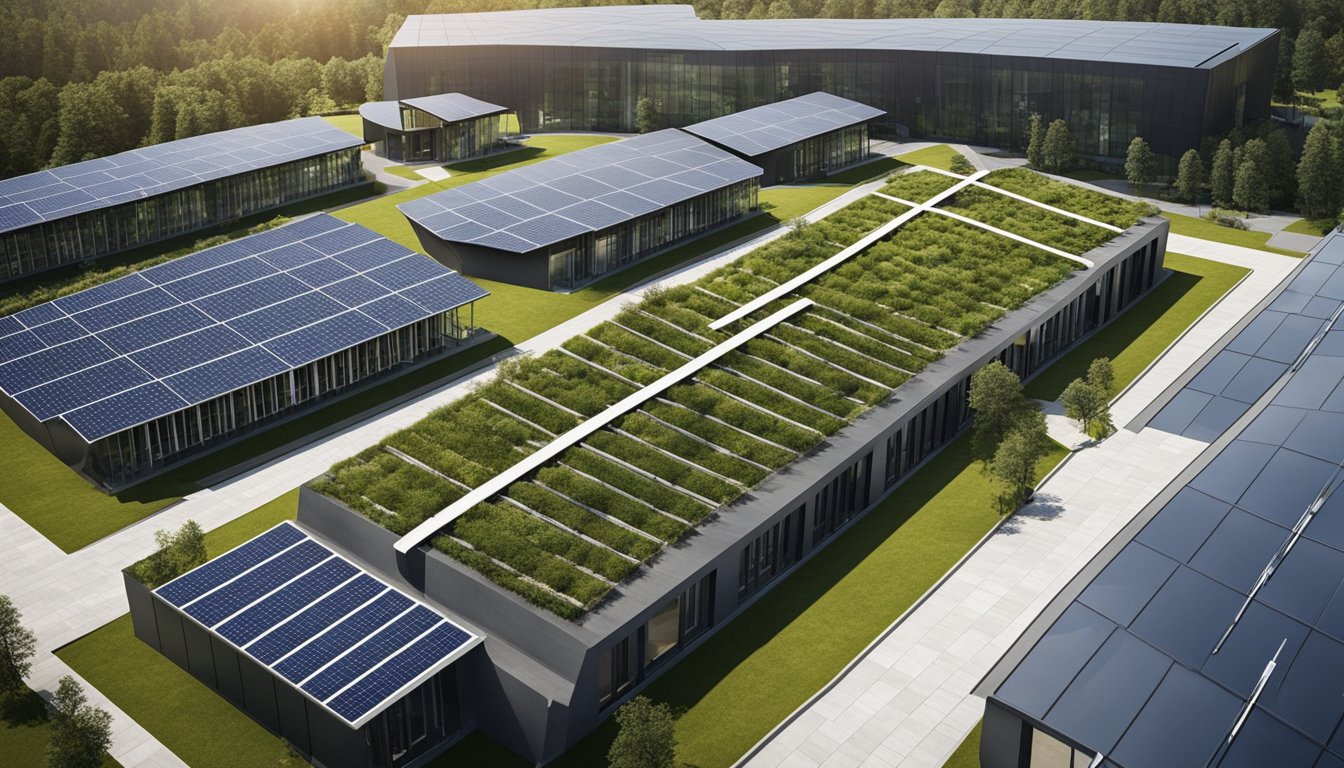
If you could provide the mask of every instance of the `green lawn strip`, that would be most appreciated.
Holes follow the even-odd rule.
[[[819,690],[964,555],[999,519],[993,501],[994,489],[969,454],[969,440],[964,437],[954,442],[871,512],[688,657],[671,672],[650,685],[645,694],[682,712],[677,722],[678,762],[705,768],[730,765],[806,699]],[[600,766],[616,730],[610,720],[554,764],[558,766]],[[1068,454],[1058,445],[1039,467],[1041,476]]]
[[[334,126],[358,137],[363,138],[363,122],[361,116],[357,114],[344,114],[342,115],[325,115],[321,118]]]
[[[1136,305],[1064,356],[1026,385],[1028,397],[1050,401],[1057,399],[1070,381],[1086,374],[1088,366],[1093,359],[1104,356],[1111,358],[1114,366],[1116,392],[1128,385],[1192,323],[1240,280],[1248,271],[1240,267],[1168,252],[1164,265],[1174,273]]]
[[[979,768],[981,764],[979,757],[980,741],[982,724],[978,723],[944,764],[943,768]]]
[[[1282,230],[1285,232],[1315,236],[1324,236],[1333,230],[1338,224],[1337,220],[1328,218],[1320,219],[1310,219],[1302,218],[1294,221]]]
[[[1271,233],[1235,229],[1219,225],[1205,220],[1163,211],[1162,216],[1170,220],[1172,233],[1270,252],[1293,257],[1301,257],[1305,255],[1301,252],[1273,247],[1266,245]]]
[[[951,163],[955,156],[959,153],[950,146],[943,144],[936,145],[896,156],[898,160],[911,165],[923,165],[949,171],[951,170]]]
[[[383,170],[393,175],[410,180],[419,181],[423,181],[427,178],[419,174],[416,170],[404,165],[391,165],[384,168]]]

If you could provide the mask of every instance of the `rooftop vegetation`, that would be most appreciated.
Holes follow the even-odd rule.
[[[1156,215],[1158,211],[1155,206],[1142,202],[1128,200],[1091,189],[1061,181],[1021,168],[1008,168],[994,171],[982,178],[982,182],[1067,211],[1122,228],[1130,226],[1142,217]]]
[[[470,509],[430,540],[434,547],[537,605],[573,620],[598,604],[623,580],[688,531],[874,405],[950,349],[1072,273],[1076,263],[950,218],[925,214],[799,289],[795,295],[758,309],[744,325],[803,295],[817,303],[594,434],[495,498]],[[812,225],[801,227],[690,284],[649,293],[613,318],[543,354],[508,362],[491,382],[359,455],[335,466],[313,486],[397,533],[404,533],[561,434],[727,339],[731,332],[710,330],[709,323],[839,252],[907,208],[883,197],[868,196]],[[1018,231],[1035,222],[1012,215],[1000,224]]]
[[[918,170],[907,173],[894,175],[889,178],[887,184],[879,190],[881,193],[916,203],[922,203],[955,184],[958,180],[952,176],[927,170]]]
[[[1112,232],[1104,228],[1073,218],[982,188],[971,186],[959,190],[952,198],[942,203],[939,207],[955,212],[997,228],[1017,233],[1037,242],[1076,254],[1081,254],[1106,242],[1113,236]]]

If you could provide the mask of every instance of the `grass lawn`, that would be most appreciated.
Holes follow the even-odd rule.
[[[0,766],[34,766],[44,764],[44,756],[51,737],[48,711],[44,702],[36,693],[29,691],[3,701],[3,710],[0,714]],[[105,756],[101,768],[114,768],[120,764],[109,756]]]
[[[390,165],[383,169],[393,175],[410,180],[417,181],[424,181],[425,177],[420,175],[413,169],[407,166],[401,165]]]
[[[1120,317],[1064,356],[1026,385],[1028,397],[1049,401],[1056,400],[1070,381],[1086,374],[1088,364],[1097,357],[1107,356],[1113,360],[1116,391],[1128,385],[1193,322],[1247,273],[1246,269],[1217,262],[1168,252],[1164,265],[1174,273],[1146,297]]]
[[[347,114],[343,115],[328,115],[322,117],[334,126],[363,139],[363,129],[362,118],[357,114]]]
[[[1328,218],[1322,219],[1308,219],[1304,218],[1294,221],[1283,230],[1286,232],[1316,236],[1324,236],[1333,230],[1338,224],[1337,220]]]
[[[982,724],[978,723],[957,749],[944,764],[944,768],[980,768],[979,751]]]
[[[950,146],[944,144],[940,144],[896,156],[898,160],[911,165],[922,165],[949,171],[951,170],[951,163],[955,156],[959,153]]]
[[[1266,245],[1271,233],[1242,230],[1222,226],[1206,220],[1163,211],[1161,215],[1171,221],[1171,232],[1183,235],[1295,257],[1301,257],[1306,255],[1300,252],[1272,247]]]

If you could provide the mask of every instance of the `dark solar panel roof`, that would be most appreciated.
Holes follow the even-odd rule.
[[[1274,363],[1236,394],[1257,401],[1286,373],[1286,384],[1265,401],[1252,421],[1160,509],[1146,511],[1147,519],[1065,608],[994,692],[994,697],[1107,758],[1106,764],[1131,768],[1155,766],[1338,766],[1344,755],[1344,505],[1340,468],[1344,447],[1344,329],[1335,314],[1344,300],[1344,234],[1330,238],[1275,302],[1229,345],[1239,357],[1215,357],[1184,392],[1205,394],[1206,400],[1184,402],[1199,418],[1256,359]],[[1230,746],[1226,741],[1267,665],[1282,644],[1276,667]],[[1296,316],[1311,320],[1309,333],[1279,333],[1284,324]],[[1228,427],[1211,423],[1198,430],[1210,438]],[[1238,398],[1238,415],[1250,406]]]
[[[693,124],[682,130],[751,157],[839,129],[863,123],[886,114],[882,110],[824,92],[817,92]]]
[[[361,342],[485,296],[487,292],[460,275],[361,226],[322,214],[226,243],[0,318],[0,389],[41,421],[60,417],[90,442],[308,363]]]
[[[169,142],[0,181],[0,233],[85,212],[175,191],[208,181],[362,145],[362,140],[315,116],[223,131]]]
[[[408,99],[400,101],[383,101],[366,103],[360,106],[359,113],[366,120],[394,130],[403,130],[401,109],[403,105],[425,112],[446,122],[455,122],[502,113],[509,110],[505,107],[493,104],[459,93],[449,93]]]
[[[157,594],[221,640],[253,657],[276,676],[356,729],[479,643],[482,639],[327,548],[292,523],[286,522],[156,589]]]
[[[398,49],[441,46],[509,46],[516,45],[714,51],[851,49],[933,51],[1182,67],[1210,67],[1271,37],[1276,30],[1162,23],[1031,19],[797,19],[701,20],[689,4],[536,9],[519,11],[409,16],[390,44],[389,57],[395,60]]]
[[[636,218],[641,215],[763,174],[761,169],[695,137],[673,128],[576,151],[397,206],[406,216],[444,240],[474,244],[520,253]]]

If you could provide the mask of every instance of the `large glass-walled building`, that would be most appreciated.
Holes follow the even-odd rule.
[[[359,112],[362,119],[364,140],[374,146],[375,152],[391,160],[409,163],[446,163],[478,157],[510,146],[504,139],[503,122],[509,112],[507,108],[481,101],[459,93],[448,93],[396,101],[369,102],[361,106]]]
[[[358,225],[347,224],[324,214],[195,253],[0,319],[0,406],[22,429],[64,461],[105,486],[118,487],[361,384],[460,346],[474,334],[472,303],[487,293],[465,278]]]
[[[319,118],[311,117],[229,130],[170,142],[0,181],[0,281],[112,254],[365,182],[359,155],[361,140]]]
[[[1130,22],[981,19],[906,19],[700,20],[690,6],[655,5],[410,16],[386,53],[385,97],[401,99],[457,89],[516,109],[523,130],[635,130],[636,103],[650,98],[665,126],[681,126],[820,90],[877,107],[888,114],[880,125],[892,133],[959,140],[1000,147],[1024,148],[1029,114],[1068,121],[1083,157],[1122,159],[1133,136],[1145,137],[1158,154],[1174,156],[1245,121],[1268,118],[1278,45],[1277,30]]]
[[[669,129],[584,149],[400,205],[428,254],[464,274],[549,290],[570,290],[756,209],[761,169],[693,136]]]

